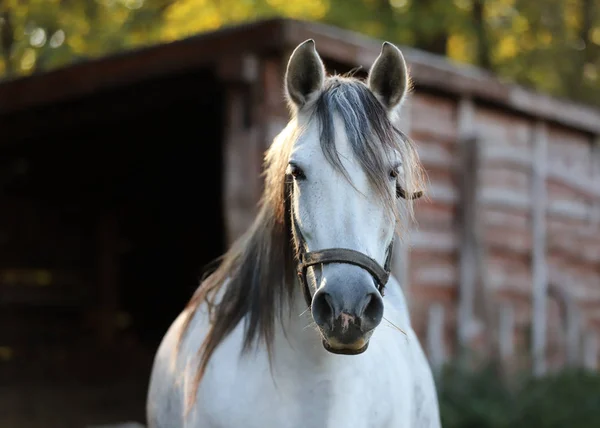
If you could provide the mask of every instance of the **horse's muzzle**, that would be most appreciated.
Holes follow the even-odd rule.
[[[346,346],[335,346],[335,347],[328,342],[324,338],[323,345],[326,350],[334,354],[347,355],[357,355],[361,354],[367,350],[369,343],[368,341],[361,341],[356,344],[350,347]]]
[[[381,322],[383,315],[383,301],[382,297],[374,286],[365,281],[361,285],[335,281],[326,285],[315,293],[312,306],[312,315],[323,337],[325,349],[333,353],[350,354],[359,354],[365,351],[373,331]]]
[[[357,355],[363,353],[368,348],[369,340],[373,330],[364,332],[361,326],[361,320],[346,313],[341,313],[339,317],[335,320],[330,329],[325,329],[321,327],[321,331],[324,338],[323,343],[324,348],[331,353],[349,355]]]

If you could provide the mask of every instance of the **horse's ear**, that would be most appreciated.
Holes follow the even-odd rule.
[[[323,85],[325,77],[325,69],[321,59],[316,51],[314,40],[310,39],[297,46],[291,55],[287,66],[285,80],[286,93],[288,98],[297,108],[301,108],[310,100],[312,96],[320,91]]]
[[[409,84],[409,77],[407,67],[403,56],[400,50],[395,46],[388,42],[384,42],[380,53],[369,71],[368,85],[371,90],[385,107],[390,110],[400,104],[407,92]]]

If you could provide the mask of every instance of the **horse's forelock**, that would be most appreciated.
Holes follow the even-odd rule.
[[[423,173],[417,153],[412,142],[407,136],[396,128],[389,114],[366,85],[358,79],[339,76],[332,76],[326,80],[323,91],[313,107],[312,120],[318,122],[320,131],[320,142],[325,156],[330,163],[351,182],[340,159],[336,146],[336,130],[334,124],[334,114],[340,118],[350,145],[356,158],[366,173],[370,183],[384,203],[395,215],[400,230],[413,215],[412,202],[406,201],[407,211],[399,210],[395,194],[391,193],[387,186],[391,153],[397,153],[400,157],[403,168],[402,187],[410,194],[422,189]],[[406,213],[410,218],[405,218]]]

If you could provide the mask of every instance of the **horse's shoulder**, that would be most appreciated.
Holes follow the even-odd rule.
[[[184,408],[184,397],[194,373],[191,368],[196,366],[197,353],[209,329],[209,318],[206,304],[202,302],[196,307],[188,305],[176,318],[171,324],[163,338],[156,353],[150,378],[147,403],[147,413],[150,427],[168,427],[181,426],[182,417]]]
[[[183,401],[178,382],[179,365],[180,355],[174,353],[188,312],[184,310],[172,323],[160,344],[155,356],[150,378],[147,401],[147,414],[149,427],[154,428],[170,427],[169,423],[181,420]]]
[[[393,312],[385,317],[392,316],[401,322],[405,329],[407,336],[408,350],[412,366],[414,402],[413,426],[432,428],[440,427],[437,395],[435,383],[429,362],[418,337],[411,325],[408,303],[403,290],[398,281],[392,275],[386,287],[386,309],[391,308]]]
[[[414,399],[413,406],[413,426],[428,428],[439,428],[441,424],[439,417],[439,409],[436,386],[432,371],[429,362],[417,335],[415,331],[411,328],[408,333],[409,346],[412,357],[413,389],[413,395]]]

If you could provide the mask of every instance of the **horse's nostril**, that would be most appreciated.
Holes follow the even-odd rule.
[[[361,318],[366,329],[369,325],[373,328],[378,325],[381,321],[383,316],[383,300],[380,295],[374,293],[370,293],[367,297],[365,303],[361,312]]]
[[[312,305],[312,309],[313,317],[316,323],[320,326],[324,326],[326,325],[331,328],[333,324],[334,318],[334,307],[331,295],[326,292],[317,292],[313,299]]]

